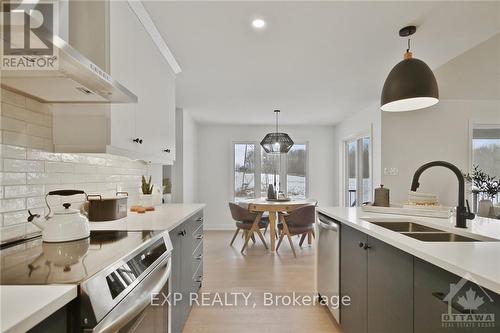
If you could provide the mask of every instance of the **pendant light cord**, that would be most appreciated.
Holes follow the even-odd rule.
[[[408,44],[406,52],[410,52],[411,44],[411,38],[408,38],[407,46]]]
[[[276,133],[278,133],[279,123],[279,113],[280,111],[278,110],[273,111],[275,112],[276,116]]]

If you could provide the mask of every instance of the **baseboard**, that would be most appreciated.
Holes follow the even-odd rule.
[[[234,231],[236,228],[234,224],[209,224],[205,223],[204,226],[203,225],[205,231],[223,231],[230,230]]]

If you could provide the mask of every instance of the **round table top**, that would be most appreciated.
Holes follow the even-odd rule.
[[[264,198],[254,198],[256,199],[251,199],[243,201],[246,204],[248,204],[248,209],[254,211],[289,211],[305,205],[315,204],[316,202],[315,200],[307,199],[294,199],[287,201],[269,201]]]

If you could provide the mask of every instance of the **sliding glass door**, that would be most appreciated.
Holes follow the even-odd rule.
[[[371,140],[369,136],[362,136],[347,140],[344,143],[344,159],[345,163],[344,182],[344,200],[345,206],[350,207],[361,206],[363,203],[372,201],[372,192],[373,188],[372,184],[371,165]]]

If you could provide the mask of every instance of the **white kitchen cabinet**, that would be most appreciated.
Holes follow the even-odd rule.
[[[97,44],[90,48],[88,39],[77,38],[83,33],[70,33],[70,43],[87,57],[99,64],[116,79],[138,96],[138,104],[84,105],[75,105],[67,104],[54,106],[54,140],[55,150],[61,152],[84,152],[111,153],[163,164],[172,164],[175,158],[175,74],[132,9],[126,1],[111,1],[105,6],[92,6],[91,13],[98,8],[104,11],[106,15],[99,15],[105,19],[104,25],[107,37],[97,39]],[[82,15],[75,24],[70,15],[71,26],[84,24]],[[96,56],[95,48],[101,48],[105,54]],[[78,13],[84,10],[79,1]],[[133,142],[134,139],[142,140],[142,143]],[[103,45],[103,40],[108,41]]]

